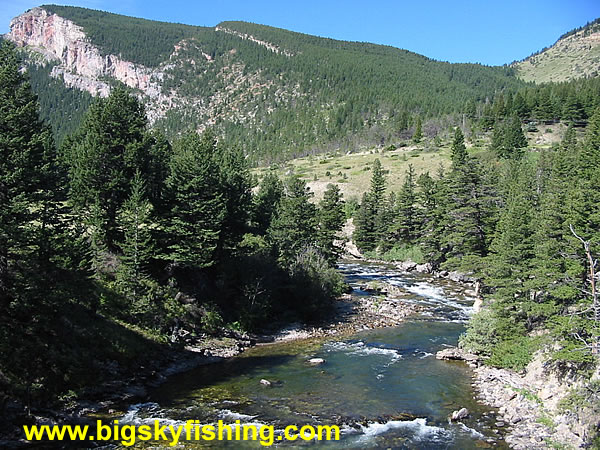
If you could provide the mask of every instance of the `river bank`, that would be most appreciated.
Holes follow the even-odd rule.
[[[23,439],[22,424],[42,424],[46,425],[67,424],[93,425],[95,421],[89,417],[118,415],[126,404],[146,401],[150,390],[160,385],[176,374],[188,371],[200,366],[222,362],[239,354],[249,347],[271,343],[331,336],[343,337],[361,331],[394,326],[421,309],[418,305],[404,302],[396,295],[383,289],[376,292],[366,285],[365,290],[378,295],[352,296],[347,294],[336,300],[329,314],[319,323],[308,325],[298,323],[276,326],[273,330],[260,334],[247,334],[223,328],[215,336],[203,335],[183,338],[184,345],[153,356],[143,367],[131,372],[115,367],[113,379],[107,383],[87,389],[75,398],[70,398],[63,408],[32,409],[28,415],[23,406],[15,403],[7,409],[8,414],[0,438],[0,447],[17,447],[28,444]]]
[[[591,428],[600,421],[599,417],[581,411],[577,413],[571,408],[565,406],[565,401],[575,390],[583,388],[586,379],[574,373],[563,373],[548,363],[549,355],[539,351],[523,372],[517,373],[511,370],[487,366],[480,356],[471,354],[457,348],[449,348],[437,353],[437,359],[466,361],[473,369],[473,387],[477,393],[477,400],[498,410],[498,414],[495,419],[495,426],[507,429],[505,440],[511,447],[519,450],[557,448],[591,448]],[[592,379],[600,380],[598,368]]]

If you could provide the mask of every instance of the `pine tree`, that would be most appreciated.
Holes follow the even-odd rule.
[[[236,147],[224,148],[220,147],[215,153],[220,173],[222,189],[226,208],[226,213],[223,220],[222,231],[220,235],[219,248],[221,253],[233,252],[248,229],[252,198],[252,178],[242,151]]]
[[[137,171],[131,183],[131,193],[119,212],[118,219],[118,224],[122,230],[124,237],[123,242],[119,244],[122,252],[119,269],[117,275],[125,295],[133,305],[143,296],[145,287],[144,282],[148,277],[148,268],[155,251],[152,233],[152,205],[145,197],[146,187],[141,173]]]
[[[56,325],[71,303],[80,300],[78,296],[86,298],[81,303],[93,306],[93,297],[86,288],[87,275],[80,229],[70,219],[64,204],[64,192],[51,131],[39,118],[37,98],[32,92],[25,74],[20,71],[20,64],[13,45],[6,41],[0,41],[0,303],[3,313],[0,317],[0,367],[4,380],[8,379],[13,394],[23,388],[28,404],[31,400],[33,386],[44,386],[63,379],[64,375],[56,365],[53,358],[58,350],[54,340],[56,336]]]
[[[276,213],[267,234],[269,240],[276,250],[280,261],[284,267],[288,267],[299,254],[316,243],[317,219],[317,211],[315,205],[309,201],[312,194],[302,179],[294,176],[286,180],[285,194],[278,205]]]
[[[501,214],[496,229],[494,238],[490,246],[490,254],[486,259],[487,263],[485,270],[486,276],[485,283],[496,290],[496,295],[513,300],[515,296],[526,297],[527,293],[523,286],[530,273],[534,250],[532,220],[532,215],[535,201],[531,182],[534,178],[532,169],[528,167],[526,163],[512,162],[507,169],[506,179],[505,183],[507,187]]]
[[[415,130],[412,137],[413,142],[416,144],[420,143],[423,137],[422,128],[422,122],[420,117],[418,116],[416,120],[415,126]]]
[[[253,221],[257,234],[264,235],[269,227],[275,214],[278,205],[284,193],[284,189],[283,184],[274,172],[268,172],[265,176],[260,184],[258,192],[254,197],[253,217]]]
[[[468,156],[464,142],[464,136],[460,128],[461,127],[456,127],[452,144],[451,149],[451,158],[454,164],[461,164],[465,162]]]
[[[528,117],[529,113],[525,100],[519,91],[517,92],[513,99],[513,105],[512,110],[520,119],[524,119]]]
[[[384,198],[386,186],[385,176],[379,159],[375,159],[372,169],[372,173],[369,192],[363,195],[361,204],[355,222],[356,229],[355,230],[354,240],[359,249],[369,251],[375,249],[385,232],[387,231],[388,225],[385,221],[386,215]]]
[[[508,122],[504,135],[504,145],[505,153],[503,156],[507,158],[518,159],[523,156],[523,149],[527,147],[527,140],[523,132],[520,120],[515,114]]]
[[[332,266],[340,256],[340,249],[334,245],[334,241],[337,237],[337,235],[343,228],[345,220],[343,196],[338,186],[330,183],[327,187],[322,200],[320,201],[318,214],[319,218],[318,245],[323,255]]]
[[[83,217],[90,217],[90,208],[95,205],[105,217],[105,234],[109,249],[114,249],[121,238],[116,225],[117,213],[129,195],[131,181],[137,169],[141,170],[143,174],[147,174],[151,164],[152,147],[154,143],[152,137],[147,131],[147,121],[143,105],[134,97],[129,95],[125,89],[118,87],[113,90],[108,98],[97,100],[89,109],[79,130],[64,145],[62,150],[64,162],[69,167],[70,189],[69,199]],[[153,179],[151,188],[155,189],[158,181]]]
[[[170,164],[170,173],[166,181],[172,208],[165,223],[168,245],[168,249],[165,258],[184,268],[199,269],[211,266],[216,263],[216,252],[224,219],[226,215],[226,206],[221,188],[219,171],[215,161],[214,153],[216,149],[212,135],[203,135],[202,139],[195,132],[185,136],[175,143]]]
[[[395,215],[393,225],[393,234],[396,242],[403,244],[411,244],[416,238],[418,229],[416,205],[416,196],[415,187],[416,189],[414,167],[410,163],[408,169],[405,173],[405,177],[403,185],[397,197]]]
[[[444,180],[438,193],[443,197],[439,204],[442,210],[440,246],[448,267],[470,266],[469,259],[485,256],[487,249],[486,243],[488,227],[486,225],[486,210],[484,200],[486,196],[484,192],[485,186],[482,182],[482,174],[479,165],[471,159],[456,158],[453,162],[450,173]]]
[[[371,200],[369,192],[365,192],[362,197],[361,202],[354,219],[355,230],[353,234],[353,239],[357,247],[362,251],[371,251],[375,249],[377,240],[375,229],[375,218],[376,212],[374,209],[374,202]]]

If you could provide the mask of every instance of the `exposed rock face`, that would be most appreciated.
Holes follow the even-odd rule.
[[[158,83],[162,78],[162,74],[147,67],[124,60],[114,55],[102,55],[99,49],[90,43],[82,29],[74,23],[55,14],[50,14],[42,8],[34,8],[12,20],[10,24],[10,32],[6,37],[20,46],[28,46],[45,56],[47,60],[59,62],[51,74],[56,77],[62,76],[66,85],[88,91],[93,95],[107,96],[110,90],[107,84],[98,79],[102,77],[110,77],[120,81],[131,88],[138,89],[151,98],[160,97],[160,87]]]
[[[257,38],[249,34],[240,32],[223,27],[217,26],[214,31],[220,31],[225,33],[234,35],[242,39],[251,41],[266,48],[271,51],[278,54],[282,54],[289,57],[294,56],[292,52],[281,48],[269,42],[257,39]]]
[[[559,402],[568,395],[571,389],[581,386],[582,380],[573,377],[562,375],[546,366],[547,356],[539,352],[528,366],[524,376],[505,369],[500,369],[487,366],[481,366],[475,369],[475,387],[479,392],[479,397],[484,403],[498,408],[497,425],[509,427],[506,441],[511,447],[519,450],[542,449],[549,448],[548,442],[554,442],[562,445],[566,448],[585,448],[590,439],[589,429],[599,421],[597,417],[580,417],[571,411],[562,410]]]

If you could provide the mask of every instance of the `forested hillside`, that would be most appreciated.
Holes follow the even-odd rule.
[[[346,288],[335,265],[342,253],[337,241],[348,218],[356,225],[352,240],[366,257],[429,263],[432,272],[460,271],[479,281],[483,309],[471,319],[459,345],[482,356],[488,365],[522,371],[540,349],[546,352],[548,366],[580,375],[597,371],[600,348],[600,306],[597,262],[600,246],[600,77],[537,85],[518,80],[512,68],[438,62],[404,50],[370,44],[336,41],[243,22],[222,22],[215,29],[148,21],[80,8],[44,6],[20,17],[42,27],[25,36],[17,25],[0,44],[0,301],[0,406],[20,404],[20,411],[51,405],[63,407],[93,386],[148,364],[161,353],[219,333],[263,330],[296,321],[310,323],[324,317]],[[33,36],[58,36],[47,20],[51,12],[77,24],[64,37],[100,69],[86,75],[77,61],[62,60],[48,46],[44,55],[33,48]],[[584,391],[573,391],[569,411],[591,410],[598,416],[600,386],[591,380]],[[317,173],[293,173],[294,165],[271,164],[300,155],[326,152],[316,163],[324,168]],[[370,173],[370,185],[360,184],[361,198],[344,199],[340,188],[356,170]],[[375,161],[367,167],[354,167],[331,160],[360,149]],[[375,158],[390,153],[408,163],[402,178]],[[322,176],[328,185],[316,199],[306,184]],[[531,133],[556,135],[537,146]],[[399,189],[390,189],[389,178],[401,181]],[[420,160],[418,174],[408,157]],[[250,166],[263,164],[258,177]]]
[[[293,177],[283,181],[267,176],[253,195],[254,183],[241,150],[218,143],[211,132],[187,134],[171,143],[160,133],[149,129],[143,105],[122,88],[115,88],[108,98],[94,101],[83,117],[80,127],[67,137],[58,150],[49,127],[38,117],[39,105],[11,43],[4,41],[0,47],[0,141],[0,202],[0,300],[4,313],[0,319],[0,392],[3,398],[17,399],[30,407],[54,403],[60,393],[73,392],[107,380],[115,366],[120,370],[152,363],[151,350],[158,361],[162,347],[181,348],[189,337],[218,332],[225,325],[237,330],[254,330],[268,323],[318,319],[344,288],[341,276],[332,268],[337,256],[332,241],[343,224],[343,200],[333,185],[327,201],[315,206],[303,180]]]
[[[416,120],[461,113],[467,104],[484,104],[492,93],[518,89],[523,83],[515,78],[512,69],[471,64],[453,64],[435,61],[408,51],[379,45],[336,41],[245,22],[225,22],[214,28],[195,27],[149,21],[74,7],[44,6],[48,13],[56,13],[82,27],[88,39],[104,55],[112,54],[151,69],[160,89],[159,97],[151,97],[142,90],[140,95],[157,127],[171,138],[193,129],[202,129],[208,122],[229,143],[242,143],[244,151],[258,160],[267,161],[325,149],[356,150],[362,146],[396,140],[414,125]],[[49,114],[47,102],[42,102],[42,115],[50,119],[60,141],[64,135],[64,127],[58,116],[76,116],[67,104],[53,105],[59,115]],[[41,99],[48,98],[44,85],[36,83],[35,88]],[[102,83],[115,84],[115,78],[97,77]],[[30,64],[40,64],[40,56],[29,55]],[[80,69],[75,66],[68,70],[75,73]],[[92,82],[84,77],[86,86]]]

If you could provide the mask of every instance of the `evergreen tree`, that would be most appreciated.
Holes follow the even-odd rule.
[[[412,137],[413,142],[416,144],[420,143],[423,137],[422,128],[422,122],[420,116],[418,116],[416,120],[415,126],[415,130]]]
[[[0,369],[3,379],[9,381],[10,389],[17,393],[23,388],[28,405],[34,394],[34,387],[45,387],[61,381],[65,377],[53,359],[59,350],[54,342],[56,335],[56,325],[70,303],[77,300],[77,294],[86,297],[88,305],[93,303],[89,291],[84,290],[87,275],[80,237],[81,229],[71,222],[64,207],[64,192],[51,131],[39,118],[37,98],[32,92],[25,74],[20,71],[20,63],[12,43],[2,40],[0,44],[0,303],[3,313],[0,317]]]
[[[91,106],[86,115],[82,125],[72,138],[66,141],[63,147],[63,159],[69,168],[70,188],[70,200],[82,216],[90,218],[90,210],[95,204],[104,217],[105,234],[109,249],[113,249],[120,239],[116,224],[118,211],[129,195],[131,182],[137,169],[146,175],[151,164],[150,158],[153,139],[147,131],[147,122],[144,108],[136,98],[129,95],[125,89],[117,87],[113,90],[107,99],[100,99]],[[152,180],[152,188],[156,189],[157,180]]]
[[[427,261],[437,266],[441,261],[442,257],[440,239],[442,217],[445,213],[442,204],[445,199],[441,187],[445,185],[443,170],[440,170],[439,179],[435,180],[430,176],[428,172],[419,176],[417,183],[419,187],[418,200],[420,210],[418,211],[420,228],[419,233],[419,243],[422,249],[422,252]]]
[[[317,219],[317,213],[316,206],[308,200],[313,195],[302,179],[294,176],[288,179],[285,186],[285,193],[278,205],[275,216],[268,231],[268,238],[276,250],[280,261],[284,267],[288,267],[299,254],[316,243]]]
[[[265,176],[260,184],[258,192],[254,197],[253,217],[253,221],[256,231],[260,235],[264,235],[269,227],[275,214],[278,205],[284,193],[284,189],[283,184],[274,172],[268,172]]]
[[[124,240],[119,245],[122,251],[119,269],[117,275],[122,286],[122,290],[131,303],[135,304],[144,293],[144,282],[147,278],[149,265],[155,251],[152,233],[152,205],[145,197],[146,188],[141,173],[137,171],[131,183],[131,193],[119,212],[118,223],[124,235]]]
[[[377,240],[377,235],[375,231],[375,219],[376,211],[374,208],[374,204],[370,197],[370,192],[365,192],[362,197],[361,202],[354,219],[355,230],[353,234],[353,239],[357,247],[362,251],[371,251],[375,249]]]
[[[220,148],[215,153],[220,174],[223,196],[225,200],[226,212],[223,222],[219,245],[220,252],[230,252],[235,249],[248,229],[252,197],[252,178],[242,151],[236,147]]]
[[[522,157],[523,153],[523,149],[527,147],[527,141],[522,129],[520,119],[516,115],[511,117],[507,124],[504,136],[504,147],[505,153],[503,156],[507,158],[518,159]]]
[[[386,186],[385,176],[379,159],[375,159],[372,169],[372,173],[369,192],[363,195],[361,204],[356,218],[354,239],[359,249],[368,251],[375,249],[383,235],[387,229],[388,225],[385,221],[386,215],[384,198]]]
[[[440,226],[443,230],[440,239],[441,249],[448,267],[470,266],[473,258],[485,256],[487,249],[486,242],[488,227],[486,226],[485,191],[480,166],[471,159],[463,159],[459,157],[454,159],[450,173],[444,180],[439,193],[444,197],[440,203],[442,220]]]
[[[337,235],[342,229],[345,223],[344,204],[340,190],[338,186],[333,184],[329,184],[326,189],[323,199],[319,202],[319,224],[318,239],[319,247],[323,255],[332,266],[340,256],[340,249],[334,245],[334,241],[337,237]]]
[[[486,259],[486,285],[495,288],[496,298],[501,297],[512,302],[515,298],[526,297],[527,293],[523,286],[530,274],[534,248],[532,222],[532,214],[534,210],[534,196],[531,182],[534,178],[532,169],[525,163],[512,162],[508,167],[504,182],[507,186],[502,211],[497,225],[495,234],[490,246],[490,254]]]
[[[393,235],[395,241],[404,244],[411,244],[416,238],[419,226],[417,221],[416,200],[416,188],[414,167],[410,163],[408,169],[405,173],[405,178],[402,188],[397,197],[395,215],[393,225]]]
[[[526,119],[529,113],[526,102],[520,92],[517,92],[513,99],[513,105],[512,109],[513,113],[517,115],[521,119]]]
[[[166,222],[166,229],[168,248],[165,258],[185,268],[199,269],[216,264],[216,252],[226,212],[226,205],[221,187],[221,180],[214,154],[216,149],[214,139],[210,133],[201,137],[194,132],[185,136],[175,143],[170,164],[170,173],[166,181],[172,208]]]
[[[451,158],[454,164],[461,164],[465,162],[468,156],[464,142],[464,136],[460,127],[456,127],[452,144],[451,149]]]
[[[505,147],[504,128],[500,122],[497,120],[494,124],[491,139],[490,145],[490,149],[500,158],[506,157],[507,153]]]

